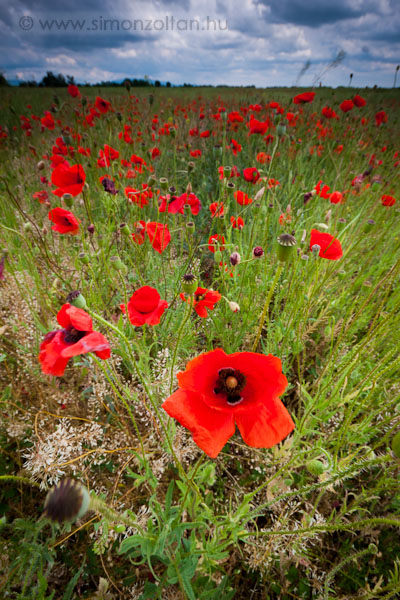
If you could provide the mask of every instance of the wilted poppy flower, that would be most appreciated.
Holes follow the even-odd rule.
[[[221,298],[221,294],[217,291],[209,290],[205,288],[198,287],[195,292],[194,297],[194,301],[193,306],[196,313],[202,318],[206,318],[208,315],[207,310],[213,310],[216,304]],[[186,296],[181,292],[180,297],[183,301],[187,302],[191,301],[190,296]]]
[[[161,317],[168,305],[166,301],[161,299],[157,290],[149,286],[144,286],[134,292],[134,293],[128,302],[128,317],[133,326],[141,326],[145,324],[151,325],[155,325],[159,324]],[[126,313],[126,309],[125,304],[121,304],[120,307],[124,314]]]
[[[366,100],[362,97],[359,95],[355,95],[352,100],[355,106],[359,108],[365,106],[366,104]]]
[[[62,234],[78,235],[79,231],[79,221],[72,212],[67,210],[60,207],[57,207],[49,211],[48,217],[54,224],[51,229]]]
[[[148,204],[148,199],[153,197],[152,190],[148,188],[147,184],[142,184],[142,190],[138,190],[134,188],[129,186],[125,188],[125,194],[129,199],[129,200],[135,204],[137,204],[142,208]]]
[[[221,234],[214,234],[212,235],[211,235],[208,241],[208,248],[210,251],[214,253],[217,249],[221,251],[223,251],[225,247],[224,245],[225,243],[225,239],[223,235]],[[218,248],[218,241],[221,244]]]
[[[144,243],[145,239],[146,223],[142,220],[138,222],[134,223],[135,231],[132,235],[133,241],[139,245],[141,245]]]
[[[32,197],[35,199],[40,200],[38,201],[42,204],[50,204],[48,201],[48,194],[46,190],[40,190],[40,191],[33,193]]]
[[[352,100],[344,100],[340,105],[340,107],[339,107],[344,113],[348,112],[354,108],[354,104]]]
[[[56,376],[63,376],[68,361],[72,357],[90,352],[94,352],[99,358],[106,359],[110,357],[110,347],[106,338],[99,332],[93,331],[92,320],[90,316],[83,310],[67,303],[63,305],[57,316],[57,320],[63,329],[50,332],[45,337],[40,346],[39,360],[44,373]]]
[[[247,168],[243,169],[243,176],[245,180],[252,183],[256,183],[260,178],[260,174],[258,170],[254,167],[249,167],[251,168]]]
[[[234,197],[239,205],[243,206],[244,205],[248,205],[252,203],[253,199],[251,198],[241,190],[238,190],[234,192]]]
[[[85,182],[86,176],[84,169],[80,164],[69,166],[69,164],[64,162],[54,169],[51,179],[54,185],[59,187],[51,192],[61,198],[66,192],[70,194],[74,197],[81,193]]]
[[[298,95],[293,98],[293,102],[296,104],[303,104],[312,102],[315,96],[315,92],[305,92]]]
[[[381,204],[384,206],[392,206],[396,203],[396,199],[392,196],[390,195],[382,195],[381,200]]]
[[[162,408],[192,433],[194,442],[210,457],[215,458],[235,431],[236,424],[246,444],[253,447],[270,447],[282,441],[294,428],[294,424],[287,410],[279,398],[287,386],[287,379],[282,372],[281,361],[277,357],[250,352],[239,352],[227,355],[222,349],[217,349],[194,358],[188,363],[185,371],[178,374],[179,389],[164,401]]]
[[[343,254],[341,245],[338,239],[334,237],[328,233],[324,233],[314,229],[311,230],[310,247],[311,250],[314,245],[320,245],[319,256],[331,260],[337,260],[341,258]]]
[[[152,246],[154,250],[161,254],[167,247],[171,240],[171,235],[167,226],[169,225],[155,222],[150,222],[146,224],[146,232]]]

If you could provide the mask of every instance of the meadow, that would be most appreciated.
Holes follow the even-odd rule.
[[[95,88],[71,86],[63,89],[0,88],[0,597],[19,600],[126,599],[196,600],[389,599],[400,598],[400,383],[400,184],[400,98],[397,90],[238,88]]]

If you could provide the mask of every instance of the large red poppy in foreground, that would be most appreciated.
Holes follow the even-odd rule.
[[[279,397],[284,391],[288,382],[282,371],[280,358],[249,352],[242,352],[227,354],[220,348],[194,358],[188,363],[184,372],[178,373],[179,389],[166,400],[162,405],[168,414],[192,432],[194,442],[210,457],[215,458],[235,431],[237,425],[245,442],[252,447],[270,447],[282,441],[294,428],[294,423]]]
[[[167,301],[161,299],[160,295],[156,289],[149,286],[144,286],[135,291],[128,302],[128,317],[131,323],[135,326],[143,326],[144,324],[153,325],[159,324],[161,317],[168,305]],[[121,304],[120,307],[123,312],[126,313],[126,309],[125,304]]]
[[[92,319],[85,311],[81,309],[66,303],[57,314],[57,320],[63,329],[50,332],[45,337],[40,347],[39,360],[44,373],[56,376],[63,376],[68,361],[72,357],[90,352],[94,352],[99,358],[106,359],[110,357],[110,347],[106,338],[100,333],[93,330]]]
[[[320,245],[319,256],[331,260],[337,260],[341,258],[343,254],[342,248],[339,240],[328,233],[321,232],[315,229],[311,229],[310,246],[310,250],[315,245]]]
[[[86,175],[82,165],[78,164],[71,166],[67,163],[63,163],[53,170],[51,179],[53,184],[57,186],[57,189],[51,192],[61,198],[65,193],[69,193],[74,197],[81,193],[86,179]]]

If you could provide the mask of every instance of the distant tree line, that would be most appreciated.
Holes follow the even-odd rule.
[[[20,87],[66,87],[72,84],[76,84],[74,77],[69,75],[65,76],[62,74],[55,75],[52,71],[47,71],[46,74],[38,84],[35,80],[23,81],[18,82]],[[103,81],[93,84],[85,83],[85,86],[100,87],[125,87],[130,89],[132,87],[162,87],[163,84],[158,80],[153,82],[146,76],[142,79],[135,78],[131,79],[127,78],[122,82],[108,81]],[[10,86],[4,75],[0,72],[0,86]],[[165,87],[171,87],[171,83],[169,81],[165,83]]]

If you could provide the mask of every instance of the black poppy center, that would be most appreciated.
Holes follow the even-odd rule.
[[[214,389],[214,393],[219,394],[225,394],[227,402],[229,405],[233,406],[241,402],[243,399],[241,392],[245,386],[246,380],[245,376],[238,370],[231,368],[223,368],[218,371],[218,378]]]
[[[69,344],[74,344],[76,343],[85,336],[87,332],[78,330],[74,328],[70,327],[72,328],[65,329],[64,332],[64,341]]]

